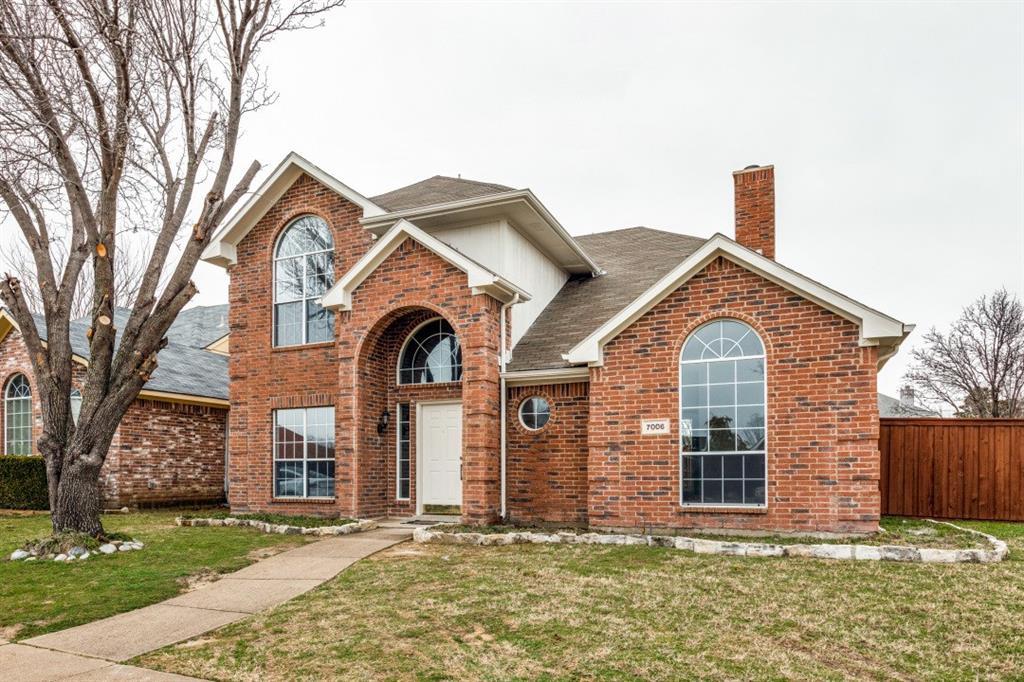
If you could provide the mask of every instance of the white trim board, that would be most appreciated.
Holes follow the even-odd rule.
[[[412,239],[467,275],[467,285],[474,294],[486,293],[504,303],[512,302],[518,294],[520,300],[530,300],[531,296],[524,290],[489,270],[443,242],[421,230],[403,218],[380,240],[321,298],[321,305],[330,309],[351,310],[353,292],[407,239]]]
[[[202,260],[223,267],[234,264],[237,259],[236,246],[302,174],[306,174],[346,199],[362,208],[364,217],[381,215],[386,212],[361,194],[293,151],[289,153],[213,238],[202,254]]]
[[[857,324],[860,330],[860,345],[881,347],[880,364],[894,353],[895,349],[914,327],[872,309],[743,246],[721,234],[715,234],[707,242],[631,303],[569,351],[562,357],[571,364],[603,365],[603,349],[606,344],[715,259],[720,256],[777,284]]]

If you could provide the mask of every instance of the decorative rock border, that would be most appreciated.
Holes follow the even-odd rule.
[[[262,532],[272,534],[289,534],[327,536],[334,535],[343,535],[377,529],[377,522],[373,520],[360,520],[338,526],[305,527],[282,524],[275,524],[254,519],[246,519],[233,517],[221,518],[193,518],[177,517],[175,521],[178,526],[200,527],[241,526],[253,527]]]
[[[992,549],[945,549],[890,545],[836,544],[796,544],[788,545],[746,542],[723,541],[675,536],[628,534],[573,533],[569,532],[545,533],[528,531],[490,534],[472,533],[454,533],[418,527],[414,532],[414,540],[421,543],[436,542],[446,544],[485,545],[504,545],[530,543],[545,544],[586,544],[641,545],[672,548],[702,554],[759,557],[806,557],[827,559],[937,563],[993,563],[1003,561],[1009,552],[1006,542],[982,532],[928,519],[930,523],[943,524],[984,538]]]
[[[99,546],[97,550],[90,552],[87,548],[80,546],[72,547],[67,553],[53,554],[40,554],[35,550],[17,549],[9,557],[9,561],[24,561],[28,562],[37,560],[61,562],[70,562],[86,560],[92,556],[107,555],[130,551],[142,550],[146,546],[141,542],[133,539],[129,541],[122,541],[114,540]]]

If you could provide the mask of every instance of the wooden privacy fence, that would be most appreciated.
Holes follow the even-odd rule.
[[[881,418],[880,439],[881,465],[880,477],[882,514],[960,519],[1024,521],[1024,419],[917,419]]]

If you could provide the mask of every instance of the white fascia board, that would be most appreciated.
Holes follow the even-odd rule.
[[[224,267],[236,262],[235,247],[302,174],[307,174],[339,195],[362,208],[364,216],[384,215],[385,211],[365,197],[295,152],[290,152],[215,236],[202,254],[202,260]]]
[[[403,219],[413,219],[459,213],[467,210],[518,202],[525,202],[580,259],[595,276],[602,273],[600,266],[590,257],[542,203],[530,189],[522,189],[420,207],[416,207],[395,212],[375,215],[364,215],[360,222],[366,229],[378,233]]]
[[[408,221],[403,219],[394,225],[321,299],[321,304],[329,309],[351,310],[352,294],[365,279],[374,271],[407,239],[412,239],[467,274],[467,285],[475,293],[486,293],[505,303],[518,294],[521,300],[530,300],[530,295],[524,290],[481,266],[450,246],[423,231]]]
[[[908,325],[867,307],[764,256],[755,252],[720,234],[716,234],[700,248],[625,308],[563,356],[570,364],[602,365],[604,345],[715,259],[721,256],[857,324],[860,329],[860,341],[862,346],[874,346],[902,338],[908,333]]]
[[[526,370],[506,372],[501,375],[505,379],[508,386],[533,386],[568,383],[589,382],[589,367],[570,367],[566,368],[535,370]]]

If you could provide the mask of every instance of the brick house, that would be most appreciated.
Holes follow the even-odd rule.
[[[607,528],[696,527],[854,532],[875,529],[879,515],[876,374],[912,329],[776,262],[773,167],[752,167],[735,173],[735,236],[693,237],[638,227],[573,238],[530,190],[438,176],[369,199],[296,154],[290,154],[212,241],[203,258],[230,273],[230,504],[233,510],[351,516],[410,515],[456,507],[467,522],[573,523]]]
[[[169,343],[158,355],[159,366],[123,419],[115,435],[101,473],[101,490],[106,508],[220,502],[225,498],[225,465],[228,394],[227,357],[227,305],[184,309],[167,334]],[[3,426],[3,455],[32,455],[42,428],[40,408],[28,355],[13,317],[0,308],[0,422]],[[78,320],[71,323],[71,338],[75,364],[75,383],[83,382],[90,352],[87,338],[88,320]],[[126,322],[128,310],[115,310],[115,325],[121,326]],[[79,387],[72,392],[72,410],[75,415],[81,403]],[[36,322],[45,341],[46,330],[40,317]]]

